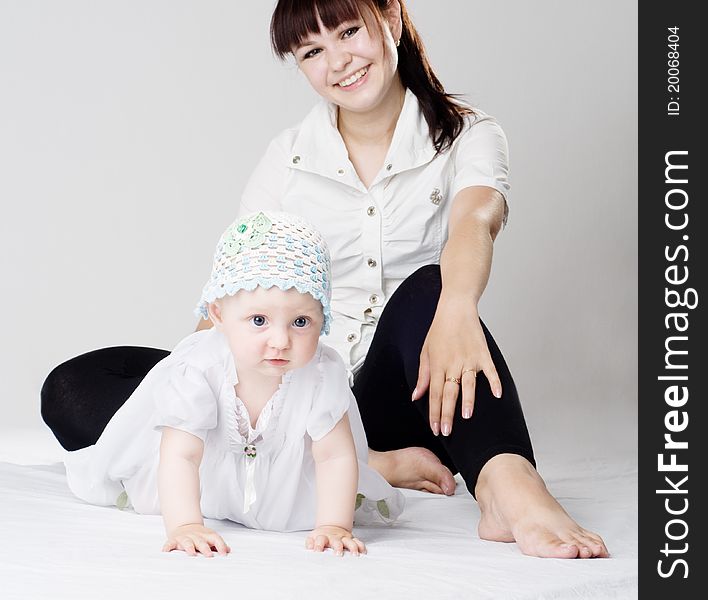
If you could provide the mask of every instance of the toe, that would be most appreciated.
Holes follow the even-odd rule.
[[[596,534],[584,530],[582,530],[574,536],[577,543],[580,549],[580,557],[585,558],[596,557],[605,558],[609,556],[609,553],[602,539]]]

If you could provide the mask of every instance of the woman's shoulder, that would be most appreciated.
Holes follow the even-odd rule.
[[[268,147],[268,153],[276,153],[280,155],[290,157],[297,147],[303,146],[304,142],[321,132],[323,128],[332,123],[333,117],[332,106],[324,100],[318,100],[305,117],[296,123],[284,129],[273,138]]]
[[[487,156],[505,156],[509,153],[506,135],[497,118],[473,106],[470,113],[465,116],[463,128],[455,140],[452,148],[454,156],[461,158],[471,154],[481,153]]]
[[[470,107],[470,112],[465,115],[463,129],[459,137],[465,136],[476,135],[495,132],[503,135],[503,130],[498,120],[495,116],[491,115],[476,107]]]

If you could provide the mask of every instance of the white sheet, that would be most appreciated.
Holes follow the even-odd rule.
[[[128,511],[86,505],[70,494],[62,465],[23,465],[0,462],[0,597],[4,599],[120,599],[208,597],[262,599],[425,599],[629,599],[637,597],[637,471],[633,460],[539,461],[541,474],[570,514],[583,525],[602,534],[613,556],[609,559],[571,560],[540,559],[523,556],[514,544],[486,542],[477,537],[478,508],[459,478],[456,496],[447,498],[406,490],[407,506],[402,519],[394,527],[358,528],[359,535],[368,543],[369,555],[360,558],[320,555],[304,550],[304,533],[284,534],[249,530],[230,522],[208,521],[209,526],[218,529],[233,548],[229,557],[189,557],[180,552],[160,553],[164,533],[160,517],[140,516]],[[8,457],[0,445],[0,459]]]

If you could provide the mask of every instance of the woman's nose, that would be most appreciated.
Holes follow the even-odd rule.
[[[345,70],[347,66],[351,63],[352,57],[350,53],[344,50],[339,49],[335,49],[330,52],[329,56],[330,58],[330,65],[331,69],[335,72],[339,72]]]

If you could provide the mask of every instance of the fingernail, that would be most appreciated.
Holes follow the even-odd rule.
[[[471,411],[469,408],[465,408],[464,410],[463,408],[462,414],[463,418],[467,419],[471,417]]]
[[[448,423],[444,423],[442,426],[442,432],[443,436],[447,436],[450,434],[450,430],[451,430],[450,426]]]
[[[412,398],[411,396],[412,401],[415,401],[417,392],[417,387],[413,390],[412,394]]]
[[[494,392],[493,393],[496,398],[501,398],[502,393],[500,388],[495,388]]]
[[[432,429],[435,436],[438,436],[440,431],[439,428],[439,423],[434,421]]]

